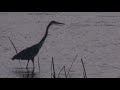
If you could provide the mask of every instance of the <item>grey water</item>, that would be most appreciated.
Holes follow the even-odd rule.
[[[85,67],[88,79],[89,78],[119,78],[120,76],[120,13],[118,12],[0,12],[0,78],[51,78],[51,65],[52,57],[54,57],[54,61],[56,73],[57,75],[63,66],[67,67],[66,68],[66,72],[68,71],[73,60],[76,55],[78,54],[78,56],[75,61],[71,69],[69,74],[69,78],[83,78],[83,69],[81,61],[81,57],[84,61]],[[19,61],[17,60],[12,61],[11,59],[16,53],[11,43],[7,37],[10,37],[16,47],[18,52],[39,42],[42,38],[45,33],[46,28],[48,24],[48,23],[53,20],[65,23],[65,25],[63,26],[53,26],[50,28],[48,36],[45,41],[37,56],[35,58],[35,69],[33,70],[32,66],[32,62],[29,63],[29,67],[27,70],[25,67],[27,63],[27,61],[22,61],[21,59],[21,67]],[[64,72],[62,71],[60,75],[61,78],[64,78]],[[38,58],[39,56],[40,64],[40,71],[39,73]]]

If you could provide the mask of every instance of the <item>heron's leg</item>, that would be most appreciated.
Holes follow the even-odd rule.
[[[28,67],[29,59],[26,66],[27,69]]]
[[[35,74],[34,71],[34,67],[31,73],[31,78],[34,78]]]
[[[33,67],[34,69],[34,58],[32,59]]]

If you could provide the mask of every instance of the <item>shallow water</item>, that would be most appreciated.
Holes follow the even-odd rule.
[[[118,12],[111,12],[113,13],[107,12],[18,12],[20,13],[14,12],[8,12],[4,13],[0,12],[0,78],[5,78],[3,77],[10,78],[51,78],[51,65],[52,57],[54,57],[55,68],[56,74],[57,75],[64,65],[67,73],[73,60],[78,53],[78,56],[73,65],[70,71],[69,78],[83,78],[83,70],[81,62],[81,58],[83,58],[88,78],[119,78],[120,76],[120,13]],[[22,67],[20,65],[19,61],[15,60],[16,61],[12,61],[11,59],[16,53],[12,45],[7,37],[10,37],[16,47],[18,52],[39,42],[42,38],[45,32],[46,27],[51,20],[53,20],[65,23],[65,25],[63,26],[57,26],[55,25],[50,28],[48,37],[47,38],[44,44],[39,53],[35,58],[35,68],[33,73],[32,66],[32,62],[29,63],[29,68],[27,69],[25,68],[27,63],[27,61],[21,61]],[[65,78],[65,75],[63,70],[59,76]],[[40,70],[39,72],[38,60],[38,56],[40,60]]]

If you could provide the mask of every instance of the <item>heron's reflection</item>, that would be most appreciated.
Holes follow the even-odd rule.
[[[37,78],[37,73],[36,73],[34,68],[14,68],[13,72],[17,77],[26,78]]]

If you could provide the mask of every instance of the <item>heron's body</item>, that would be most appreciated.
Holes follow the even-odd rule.
[[[48,31],[51,25],[54,24],[61,24],[63,23],[54,22],[56,21],[51,21],[48,25],[46,29],[46,33],[45,34],[40,42],[34,45],[23,50],[14,56],[13,56],[12,60],[16,59],[19,60],[28,60],[29,63],[29,61],[30,59],[33,63],[33,67],[34,65],[34,58],[38,53],[43,44],[47,37],[48,33]],[[28,63],[27,64],[28,67]]]
[[[39,51],[38,47],[38,43],[37,45],[33,45],[32,47],[29,47],[20,52],[12,58],[12,60],[16,59],[20,60],[18,59],[23,60],[29,60],[35,57]],[[34,54],[33,55],[33,53],[34,53]]]
[[[39,43],[25,49],[20,52],[13,57],[12,60],[16,59],[20,60],[18,59],[23,60],[30,60],[34,58],[38,53],[43,44],[43,43],[45,40],[46,39],[42,39]]]

